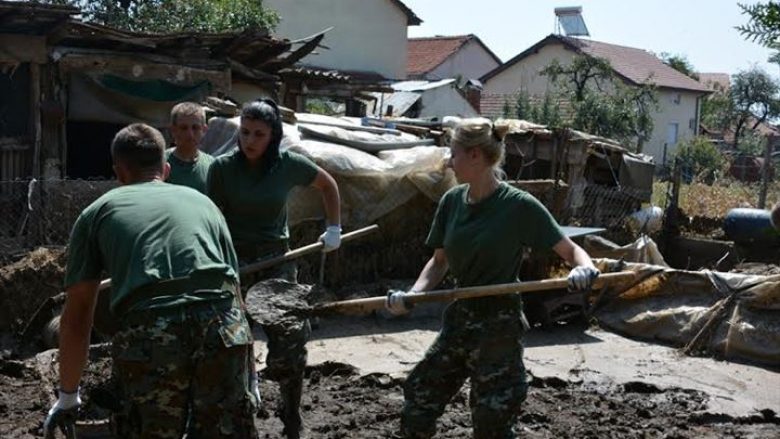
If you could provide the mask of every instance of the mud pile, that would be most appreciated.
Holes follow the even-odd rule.
[[[29,253],[23,258],[15,262],[0,268],[0,332],[7,333],[18,333],[39,306],[45,299],[62,291],[66,261],[64,249],[54,249],[41,247]]]

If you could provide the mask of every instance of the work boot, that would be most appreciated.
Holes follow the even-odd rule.
[[[304,428],[300,410],[300,405],[302,393],[303,377],[297,377],[291,380],[286,380],[280,383],[281,403],[280,417],[284,426],[283,433],[288,439],[299,439],[304,438]]]

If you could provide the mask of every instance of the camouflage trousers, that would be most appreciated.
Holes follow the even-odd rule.
[[[248,384],[247,356],[252,342],[250,327],[237,299],[224,299],[159,310],[149,310],[131,313],[123,317],[120,329],[113,337],[112,352],[114,363],[114,375],[118,382],[123,408],[113,418],[117,438],[181,438],[186,431],[188,438],[257,438],[253,420],[256,409]]]
[[[436,422],[453,396],[457,394],[467,378],[471,381],[470,395],[469,399],[474,431],[473,438],[514,438],[513,427],[520,407],[527,393],[526,375],[522,359],[523,352],[522,338],[525,331],[521,318],[521,304],[516,297],[460,300],[450,305],[445,312],[442,330],[423,358],[410,373],[404,385],[405,400],[401,420],[401,429],[403,438],[430,438],[436,433]],[[487,304],[491,305],[486,308],[481,305]]]

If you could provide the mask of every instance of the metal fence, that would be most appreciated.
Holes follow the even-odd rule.
[[[83,209],[107,191],[117,186],[116,180],[34,180],[0,181],[0,257],[0,261],[4,261],[13,256],[38,246],[63,246],[67,244],[71,228],[76,219]]]
[[[568,223],[581,226],[602,227],[609,230],[622,229],[627,216],[641,208],[651,197],[651,192],[630,187],[595,185],[587,185],[577,190],[572,190],[569,201],[571,208]]]

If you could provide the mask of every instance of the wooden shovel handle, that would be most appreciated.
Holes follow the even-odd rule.
[[[240,267],[239,271],[241,275],[253,273],[303,256],[321,251],[324,245],[320,240],[318,242],[286,252],[285,254],[267,259]],[[341,235],[341,243],[350,241],[364,236],[379,230],[379,226],[376,224]]]
[[[507,294],[533,292],[564,289],[568,287],[568,280],[564,278],[563,278],[473,287],[439,290],[408,294],[405,298],[408,304],[448,301],[456,299],[474,298]],[[312,309],[311,314],[344,313],[364,313],[383,308],[386,300],[385,296],[341,301],[318,305]],[[635,272],[603,273],[595,280],[592,289],[598,289],[612,285],[632,282],[636,277]]]
[[[242,275],[253,273],[306,255],[320,251],[323,247],[323,243],[320,241],[289,251],[282,255],[274,257],[240,267],[239,272]],[[342,243],[350,241],[364,236],[379,230],[379,226],[375,224],[342,235],[341,238]],[[98,291],[103,290],[111,286],[111,279],[105,279],[99,283]]]

